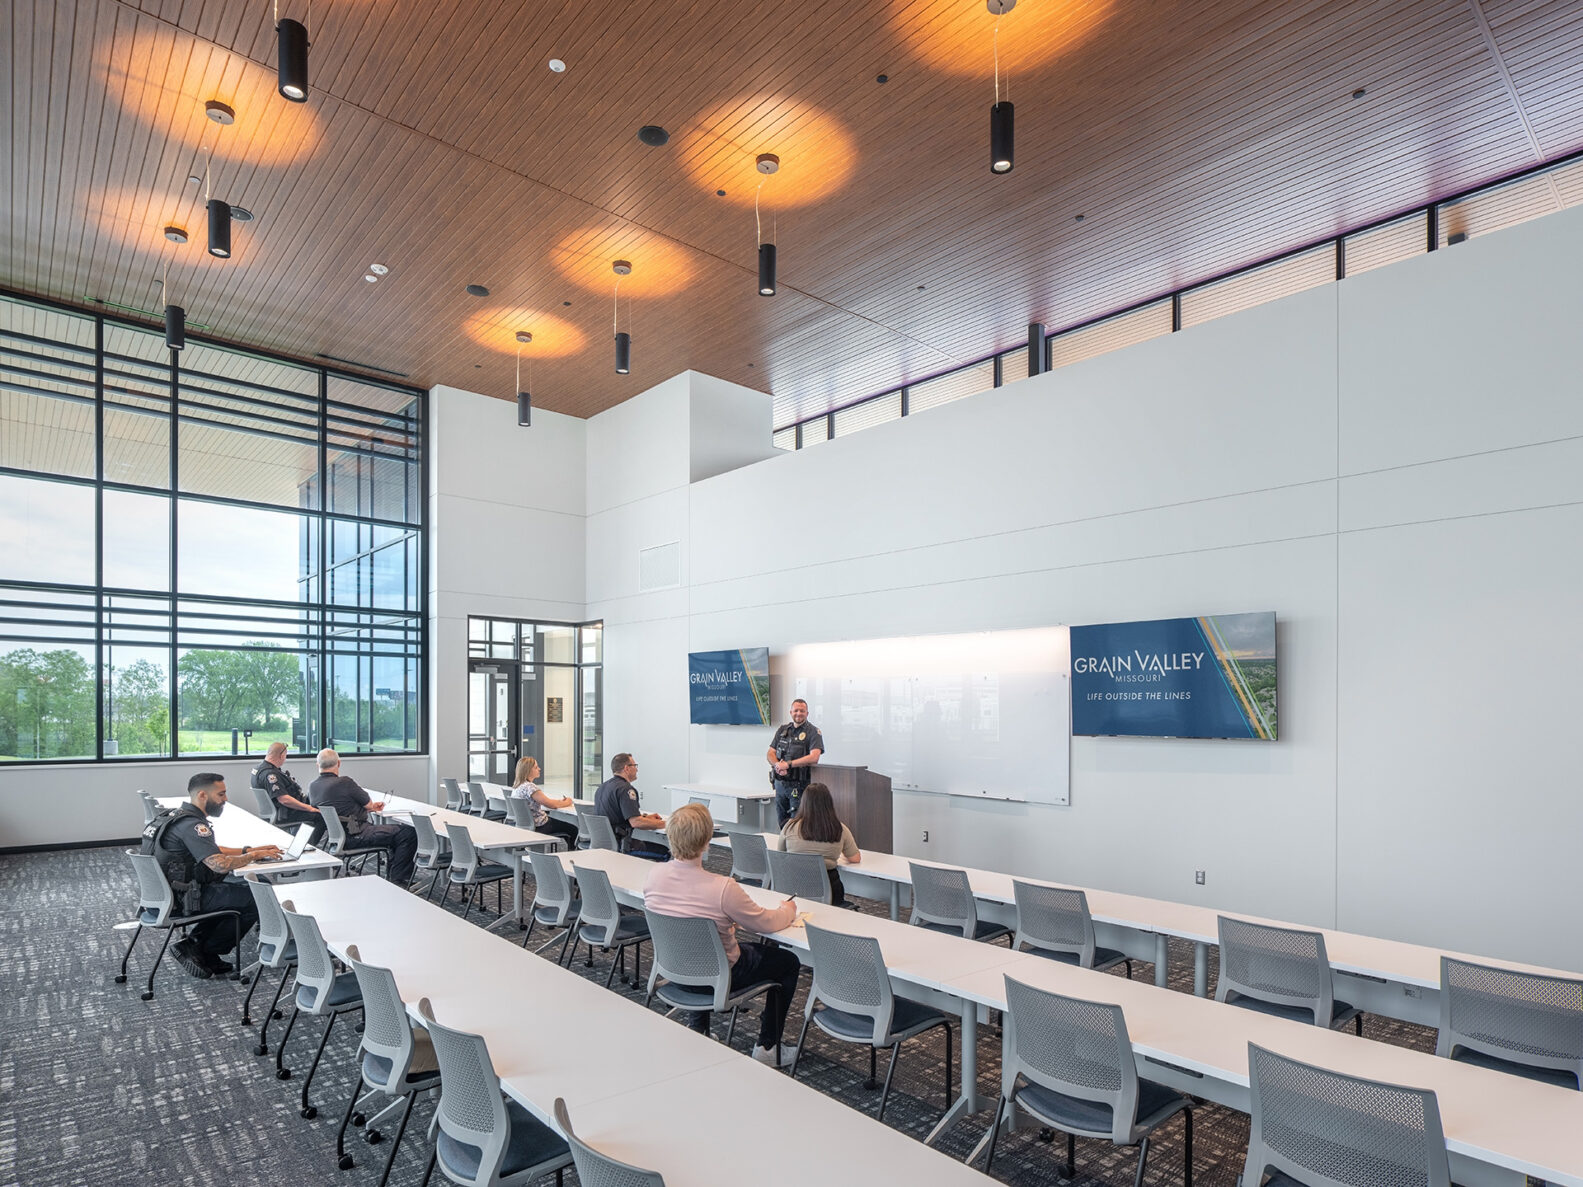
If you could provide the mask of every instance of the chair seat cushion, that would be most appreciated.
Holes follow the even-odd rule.
[[[420,1089],[439,1080],[438,1067],[421,1068],[417,1067],[419,1051],[415,1049],[414,1058],[401,1085],[391,1085],[389,1080],[394,1064],[389,1058],[370,1052],[364,1051],[362,1057],[362,1070],[365,1082],[371,1086],[395,1092]],[[431,1046],[429,1062],[433,1063]]]
[[[149,926],[158,926],[160,919],[160,913],[159,909],[153,908],[145,908],[140,911],[138,921],[143,924]]]
[[[874,1025],[870,1017],[821,1005],[814,1015],[814,1022],[827,1033],[839,1038],[867,1043],[872,1041]],[[889,1038],[896,1041],[953,1017],[934,1008],[904,999],[896,998],[894,1002]]]
[[[581,900],[573,900],[567,909],[563,920],[559,923],[555,922],[561,908],[554,906],[543,906],[535,905],[533,909],[534,918],[540,923],[551,926],[570,926],[579,919],[581,907]]]
[[[265,967],[275,968],[281,965],[295,961],[297,956],[295,941],[288,938],[285,944],[284,951],[277,957],[276,953],[277,945],[274,941],[266,941],[260,942],[258,952],[259,959]]]
[[[649,935],[649,926],[645,916],[633,914],[622,914],[613,937],[606,937],[606,927],[602,924],[584,924],[581,929],[582,938],[599,946],[606,947],[639,939],[646,939]]]
[[[1015,1093],[1015,1103],[1029,1111],[1039,1119],[1064,1130],[1098,1136],[1109,1136],[1113,1128],[1112,1110],[1109,1105],[1080,1099],[1034,1084],[1027,1084]],[[1140,1080],[1136,1123],[1147,1124],[1164,1118],[1187,1104],[1185,1097],[1171,1089],[1148,1080]]]
[[[452,867],[450,871],[451,881],[455,883],[480,883],[496,881],[511,877],[513,872],[511,868],[494,862],[480,861],[470,880],[462,870]]]
[[[680,1009],[696,1011],[713,1009],[715,997],[713,989],[696,986],[684,985],[667,982],[656,987],[656,995],[668,1005]]]
[[[1491,1055],[1486,1053],[1459,1047],[1452,1053],[1453,1060],[1575,1090],[1579,1089],[1579,1077],[1564,1069],[1540,1068]]]
[[[1226,999],[1228,1003],[1257,1012],[1310,1024],[1314,1023],[1313,1012],[1307,1009],[1266,1001],[1231,991]],[[1345,1001],[1333,1000],[1331,1026],[1350,1019],[1359,1012]]]
[[[556,1168],[554,1164],[564,1159],[563,1165],[570,1164],[570,1151],[566,1142],[516,1102],[508,1099],[505,1103],[510,1131],[510,1137],[498,1177],[504,1179],[535,1167],[544,1166],[545,1173]],[[453,1139],[442,1127],[437,1136],[436,1153],[441,1166],[450,1177],[471,1182],[478,1177],[482,1156],[480,1148]]]
[[[1102,970],[1123,962],[1128,959],[1125,954],[1117,950],[1096,946],[1094,953],[1094,962],[1092,966],[1095,970]],[[1075,966],[1078,962],[1078,954],[1069,952],[1058,952],[1031,947],[1021,950],[1029,954]]]
[[[986,920],[977,920],[973,939],[981,941],[991,940],[1011,933],[1011,928]],[[922,922],[918,925],[929,930],[959,937],[963,934],[961,926],[928,922]]]
[[[316,1004],[319,993],[317,986],[305,984],[298,985],[296,996],[296,1003],[299,1008],[311,1012],[334,1009],[338,1007],[361,1001],[361,996],[355,974],[349,971],[337,975],[330,989],[327,1000],[322,1005]]]

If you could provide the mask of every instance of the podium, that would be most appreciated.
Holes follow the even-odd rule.
[[[893,853],[892,779],[862,766],[846,766],[821,763],[812,768],[811,781],[823,782],[830,790],[838,816],[850,828],[860,849],[886,853]]]

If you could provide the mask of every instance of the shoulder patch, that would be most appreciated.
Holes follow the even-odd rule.
[[[268,780],[271,784],[275,784],[279,781],[279,777],[274,774],[268,775]]]
[[[212,836],[212,829],[206,824],[201,823],[195,826],[195,831],[199,836],[208,837]]]
[[[627,794],[630,799],[637,800],[637,795],[635,789],[629,789]]]

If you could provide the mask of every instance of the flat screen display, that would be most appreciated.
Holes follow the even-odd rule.
[[[1276,615],[1266,612],[1071,627],[1072,733],[1081,736],[1135,736],[1277,740]]]
[[[760,647],[693,653],[689,655],[690,717],[692,724],[766,725],[770,724],[769,648]]]

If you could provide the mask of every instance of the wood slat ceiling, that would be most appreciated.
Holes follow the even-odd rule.
[[[0,46],[11,87],[1,284],[39,295],[157,310],[166,260],[174,299],[217,335],[308,359],[325,354],[405,374],[411,382],[514,394],[514,330],[534,331],[532,386],[538,406],[586,417],[688,367],[774,393],[779,424],[1019,343],[1030,319],[1063,326],[1559,155],[1583,143],[1583,7],[1572,0],[1200,0],[1139,4],[1116,0],[1024,0],[1002,23],[999,46],[1018,120],[1017,169],[999,178],[986,168],[992,20],[980,0],[707,4],[640,0],[554,7],[521,1],[286,0],[282,15],[307,18],[313,43],[310,102],[293,106],[275,95],[271,6],[257,0],[17,0]],[[780,244],[780,295],[756,296],[752,158],[777,151],[784,165],[763,187],[765,216]],[[205,255],[201,187],[187,184],[211,152],[213,192],[258,215],[235,229],[231,261]],[[634,373],[613,374],[610,259],[631,259],[620,316],[634,336]],[[202,116],[209,97],[235,106],[237,124],[219,129]],[[651,150],[634,135],[647,122],[668,128],[670,144]],[[187,227],[192,242],[174,249],[159,234],[166,222]],[[375,260],[392,269],[377,285],[362,279]],[[465,295],[468,282],[490,287],[487,300]]]

